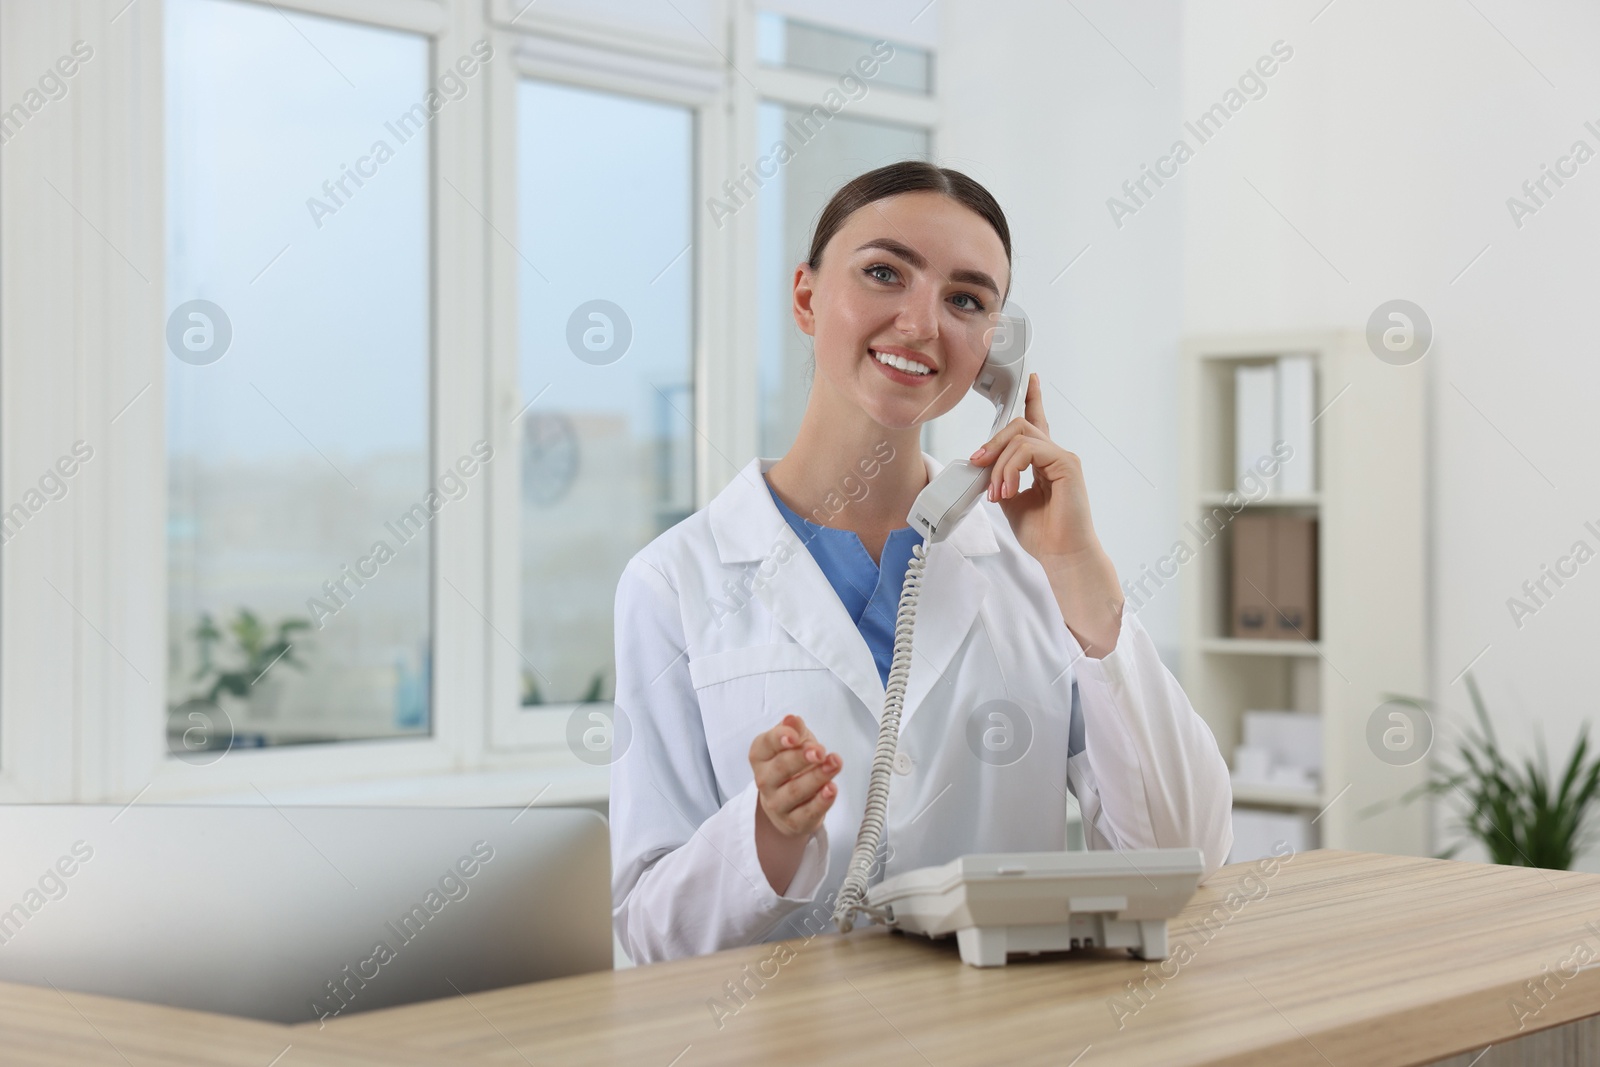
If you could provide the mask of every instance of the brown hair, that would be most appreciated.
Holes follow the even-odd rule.
[[[978,214],[990,224],[1000,239],[1011,267],[1012,251],[1008,224],[999,204],[984,186],[960,171],[936,166],[923,160],[908,158],[859,175],[838,189],[821,212],[814,232],[807,264],[813,270],[819,269],[823,250],[848,217],[860,208],[884,198],[910,191],[929,190],[943,194]]]

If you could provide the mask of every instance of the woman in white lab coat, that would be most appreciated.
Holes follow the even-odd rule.
[[[782,459],[754,458],[702,509],[653,540],[627,564],[615,596],[617,695],[610,797],[614,931],[637,964],[832,930],[831,915],[862,817],[884,694],[889,642],[909,548],[918,538],[905,521],[912,502],[941,465],[918,447],[921,424],[953,408],[971,386],[987,352],[986,334],[1010,287],[1010,236],[1003,212],[984,188],[959,172],[909,160],[859,176],[839,189],[820,217],[809,257],[794,272],[792,316],[814,342],[815,378],[795,443]],[[1030,375],[1024,410],[971,457],[991,471],[991,490],[927,556],[880,861],[873,880],[973,853],[1065,849],[1067,792],[1076,796],[1089,848],[1199,847],[1208,878],[1231,849],[1231,787],[1217,744],[1124,601],[1114,567],[1094,533],[1080,460],[1050,438],[1039,379]],[[1031,467],[1033,486],[1019,493],[1020,472]]]

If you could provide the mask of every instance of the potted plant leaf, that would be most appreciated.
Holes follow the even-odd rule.
[[[1600,788],[1600,755],[1590,761],[1587,741],[1588,723],[1583,724],[1558,783],[1550,773],[1542,733],[1537,740],[1538,759],[1527,758],[1517,767],[1504,756],[1471,672],[1464,676],[1481,733],[1466,732],[1455,755],[1463,767],[1433,771],[1429,780],[1399,796],[1398,803],[1407,804],[1424,795],[1451,794],[1470,805],[1471,811],[1454,829],[1465,837],[1434,858],[1451,859],[1472,839],[1480,843],[1496,864],[1568,870],[1591,841],[1590,805]],[[1359,814],[1366,818],[1394,805],[1387,800],[1360,810]]]
[[[193,677],[196,681],[214,679],[202,698],[214,704],[226,693],[248,704],[252,718],[270,718],[276,711],[276,687],[266,690],[255,685],[269,669],[280,662],[303,671],[306,666],[296,657],[291,636],[296,631],[311,628],[310,620],[291,617],[278,622],[275,633],[249,609],[241,608],[227,627],[235,647],[230,658],[243,663],[230,669],[219,668],[214,657],[214,647],[225,639],[225,633],[217,627],[209,612],[203,614],[193,633],[199,648],[200,664]]]

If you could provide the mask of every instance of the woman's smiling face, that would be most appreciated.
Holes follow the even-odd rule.
[[[886,428],[917,426],[953,408],[971,386],[985,358],[992,329],[1010,279],[1006,253],[998,234],[982,216],[939,192],[920,190],[884,198],[856,210],[827,242],[817,271],[802,263],[795,277],[794,314],[802,330],[813,336],[817,369],[834,391]]]

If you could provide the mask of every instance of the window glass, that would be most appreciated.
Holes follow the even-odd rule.
[[[518,417],[521,499],[521,700],[524,708],[613,697],[613,606],[618,578],[634,552],[693,511],[692,299],[693,295],[693,114],[685,107],[526,79],[519,86],[518,224],[521,412]]]
[[[793,19],[774,12],[764,11],[757,14],[757,58],[764,65],[786,67],[834,76],[851,69],[860,57],[873,55],[876,38]],[[889,41],[894,50],[892,56],[871,79],[873,83],[904,91],[931,94],[933,90],[932,51],[899,41]]]
[[[476,485],[442,485],[429,459],[430,207],[429,44],[425,37],[230,0],[165,0],[166,303],[168,352],[164,368],[167,492],[169,746],[193,759],[218,745],[267,745],[422,734],[430,732],[430,565],[433,515]]]

